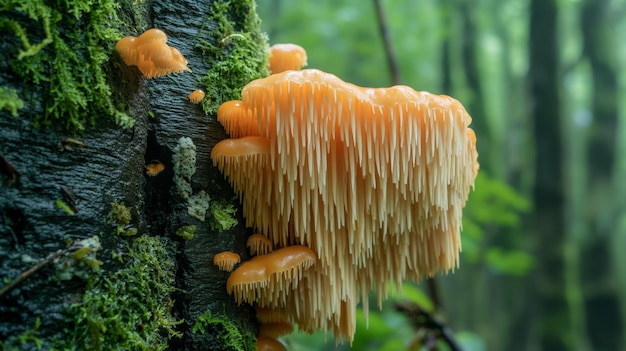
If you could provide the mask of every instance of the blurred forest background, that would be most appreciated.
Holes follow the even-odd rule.
[[[419,321],[395,310],[397,302],[416,304],[429,314],[446,322],[464,350],[626,350],[626,254],[626,146],[626,0],[381,0],[381,9],[398,67],[398,81],[417,90],[450,95],[461,101],[473,118],[472,127],[477,133],[481,170],[465,211],[461,268],[453,274],[437,276],[432,283],[409,284],[380,310],[370,311],[368,330],[361,313],[353,348],[359,350],[424,349],[435,336],[430,330],[411,326]],[[308,67],[321,69],[358,85],[380,87],[393,85],[374,1],[354,0],[267,0],[258,2],[258,11],[271,44],[290,42],[303,46],[308,51]],[[324,335],[292,335],[285,340],[291,350],[347,349],[349,345],[324,344]]]

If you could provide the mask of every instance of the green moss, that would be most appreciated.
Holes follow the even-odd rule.
[[[73,305],[70,312],[75,318],[75,328],[69,337],[71,342],[77,349],[104,350],[164,350],[168,348],[168,339],[183,335],[175,328],[183,321],[178,321],[171,315],[172,301],[170,295],[174,290],[174,260],[168,253],[168,242],[157,237],[141,236],[129,243],[127,252],[121,256],[125,267],[113,273],[90,282],[81,302]]]
[[[192,240],[194,237],[197,227],[196,225],[188,225],[178,228],[176,231],[176,235],[181,237],[185,240]]]
[[[238,222],[234,216],[237,210],[232,204],[228,204],[217,202],[213,202],[210,207],[211,216],[210,225],[212,229],[222,231],[230,229],[235,226]]]
[[[215,336],[224,350],[235,351],[241,351],[256,350],[255,341],[256,343],[256,338],[252,332],[242,332],[241,327],[229,319],[229,317],[225,315],[219,315],[213,316],[210,310],[206,312],[198,317],[193,327],[192,332],[196,334],[200,333],[201,334],[209,333]]]
[[[208,114],[215,114],[222,103],[231,100],[241,99],[241,89],[252,80],[267,76],[268,48],[266,35],[260,31],[260,21],[255,10],[255,2],[251,0],[225,0],[213,2],[212,7],[205,21],[211,24],[201,30],[199,44],[195,46],[202,53],[205,60],[211,67],[200,81],[208,95],[203,101],[203,109]]]
[[[69,280],[74,277],[78,277],[82,279],[87,280],[94,275],[94,271],[98,274],[103,263],[96,257],[98,252],[102,249],[98,235],[81,240],[75,241],[70,245],[70,249],[78,247],[79,249],[71,250],[53,261],[55,269],[55,278],[59,280]]]
[[[124,226],[129,224],[132,218],[131,211],[123,202],[121,203],[113,202],[115,203],[111,203],[111,216],[112,220],[116,222],[117,225]]]
[[[111,205],[110,219],[116,227],[116,233],[121,236],[134,236],[138,234],[138,229],[129,224],[132,219],[132,215],[131,211],[123,202],[121,203],[113,202]]]
[[[0,87],[0,110],[6,109],[6,110],[10,111],[13,116],[16,117],[18,116],[18,110],[24,108],[24,102],[19,97],[17,93],[14,89],[9,89],[4,87]]]
[[[32,328],[27,329],[19,335],[9,337],[7,340],[0,340],[0,350],[6,351],[10,350],[31,349],[41,350],[45,342],[39,336],[39,329],[41,325],[41,319],[37,317]]]
[[[112,117],[120,126],[131,127],[134,121],[125,113],[116,108],[111,98],[111,90],[108,83],[107,65],[113,45],[122,36],[115,27],[119,22],[116,16],[117,2],[113,0],[68,1],[50,2],[43,0],[7,0],[0,8],[0,29],[3,33],[3,38],[13,47],[8,47],[3,53],[2,59],[7,63],[10,70],[6,76],[24,101],[33,106],[28,110],[41,110],[33,118],[33,126],[53,126],[81,132],[87,125],[94,124],[97,117]]]

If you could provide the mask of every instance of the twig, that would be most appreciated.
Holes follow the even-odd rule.
[[[83,247],[83,245],[77,242],[76,242],[66,248],[60,250],[50,255],[45,259],[23,272],[17,277],[0,289],[0,297],[18,285],[23,281],[45,266],[51,263],[56,259],[70,252],[75,251]]]
[[[462,349],[456,340],[453,333],[449,327],[416,304],[411,302],[406,301],[396,303],[395,308],[396,310],[405,314],[413,324],[416,329],[420,330],[424,329],[428,331],[434,332],[436,336],[442,339],[449,347],[451,351],[462,351]]]
[[[380,0],[374,0],[374,2],[379,28],[384,45],[387,58],[388,66],[392,81],[393,85],[397,85],[401,83],[400,82],[398,67],[396,58],[394,54],[388,29]]]
[[[437,282],[434,276],[427,278],[428,293],[429,291],[430,298],[433,304],[433,307],[435,311],[441,311],[441,302],[439,296],[437,284]]]

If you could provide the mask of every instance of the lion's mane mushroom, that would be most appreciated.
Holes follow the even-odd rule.
[[[153,27],[136,38],[132,36],[128,36],[121,39],[116,43],[115,48],[127,65],[136,65],[146,78],[150,78],[159,77],[171,73],[176,73],[184,71],[191,71],[187,66],[187,61],[179,50],[166,44],[168,39],[166,34],[162,31]]]
[[[353,339],[356,321],[356,307],[363,296],[363,310],[367,313],[367,294],[376,289],[380,302],[386,298],[388,283],[399,287],[405,279],[417,279],[457,267],[460,248],[460,231],[462,210],[478,170],[475,134],[468,126],[472,120],[460,103],[453,98],[416,91],[403,85],[384,89],[363,88],[344,82],[332,75],[316,70],[284,71],[252,82],[242,90],[242,100],[229,105],[229,114],[246,119],[246,124],[230,121],[224,124],[228,132],[241,138],[222,141],[213,148],[212,158],[242,199],[247,224],[267,236],[276,248],[297,244],[309,247],[317,257],[315,265],[304,271],[297,285],[278,295],[265,275],[262,283],[249,284],[234,297],[239,301],[262,301],[261,306],[283,309],[290,320],[306,331],[332,331],[336,337]],[[256,129],[250,130],[249,121],[256,122]],[[270,295],[276,299],[259,299]],[[253,273],[263,276],[258,269]]]
[[[270,74],[275,74],[290,70],[298,70],[307,65],[307,55],[305,50],[299,45],[286,43],[288,44],[276,44],[270,47],[269,68]]]

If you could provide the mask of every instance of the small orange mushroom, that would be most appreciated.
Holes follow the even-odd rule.
[[[145,172],[147,176],[153,177],[161,173],[165,168],[164,164],[157,160],[151,160],[145,167]]]
[[[198,104],[199,103],[203,100],[205,96],[205,92],[199,89],[194,91],[188,95],[189,101],[194,104]]]
[[[220,270],[230,272],[233,270],[235,265],[241,261],[240,255],[232,252],[225,251],[219,253],[215,255],[213,261],[214,265],[217,265]]]
[[[230,275],[227,281],[227,292],[234,295],[236,301],[240,304],[245,301],[249,303],[258,302],[261,307],[286,298],[287,292],[296,287],[304,271],[314,265],[316,261],[316,254],[310,249],[301,245],[295,245],[276,250],[269,254],[257,256],[245,262]]]
[[[256,136],[260,135],[258,128],[258,124],[256,119],[251,112],[244,108],[242,101],[234,100],[223,103],[218,109],[217,114],[217,120],[221,123],[228,134],[233,138],[238,138],[246,136]]]
[[[307,55],[305,50],[301,46],[294,44],[276,44],[270,47],[269,67],[271,74],[275,74],[290,70],[298,70],[307,65]]]
[[[250,255],[264,255],[273,252],[273,245],[271,240],[262,234],[253,234],[248,238],[247,242],[247,246],[250,250]]]
[[[171,73],[176,73],[184,71],[192,72],[187,66],[187,61],[177,48],[167,46],[167,36],[163,31],[153,28],[148,30],[136,38],[132,36],[128,36],[121,39],[116,43],[115,48],[127,65],[136,65],[146,78],[152,78],[162,76]]]

